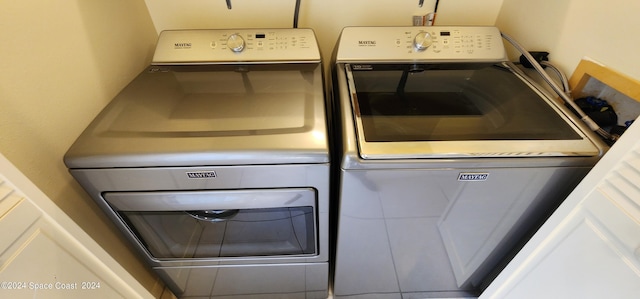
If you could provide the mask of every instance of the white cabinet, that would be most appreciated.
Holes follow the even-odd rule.
[[[115,262],[51,202],[45,202],[46,197],[0,155],[0,298],[153,298],[153,296]],[[21,190],[26,186],[28,190]]]
[[[634,125],[587,176],[561,206],[480,297],[484,298],[637,298],[640,293],[640,140],[640,127]]]

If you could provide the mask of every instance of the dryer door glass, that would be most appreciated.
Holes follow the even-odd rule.
[[[288,189],[282,190],[228,191],[160,192],[125,192],[107,193],[105,197],[137,240],[156,259],[279,256],[288,255],[311,255],[316,253],[315,204],[315,191],[308,189]]]

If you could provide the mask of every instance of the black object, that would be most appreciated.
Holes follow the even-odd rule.
[[[616,135],[620,136],[626,131],[628,127],[624,126],[617,125],[613,127],[612,128],[610,132],[612,135]]]
[[[549,61],[548,56],[549,56],[549,52],[539,51],[530,51],[531,56],[539,63],[543,61]],[[533,68],[533,65],[523,56],[525,55],[521,55],[519,59],[520,62],[524,67],[529,68]],[[544,64],[542,67],[545,68]]]
[[[580,98],[575,101],[579,108],[601,127],[607,127],[617,125],[618,120],[617,115],[615,111],[611,105],[609,105],[607,101],[591,96],[587,96],[589,97]]]

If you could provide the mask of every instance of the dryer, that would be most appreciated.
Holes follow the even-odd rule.
[[[178,297],[269,298],[326,298],[328,294],[329,248],[329,152],[324,82],[320,54],[314,32],[309,29],[215,29],[209,30],[171,30],[160,33],[152,63],[115,97],[82,134],[67,152],[64,160],[73,175]]]
[[[343,29],[336,50],[333,68],[336,120],[341,135],[339,147],[339,202],[334,295],[338,298],[415,298],[476,297],[510,255],[569,193],[598,160],[606,149],[605,145],[564,107],[558,103],[508,60],[499,30],[494,27],[348,27]]]

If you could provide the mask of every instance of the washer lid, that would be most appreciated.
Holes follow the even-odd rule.
[[[151,66],[130,83],[103,111],[79,138],[66,155],[65,161],[70,168],[213,165],[248,164],[328,163],[328,153],[322,73],[321,63],[297,64],[279,64],[184,66]]]
[[[556,104],[515,71],[511,63],[467,63],[419,64],[414,62],[405,64],[347,64],[346,69],[355,121],[360,156],[365,159],[399,159],[424,158],[576,156],[598,156],[602,152],[564,109]]]

